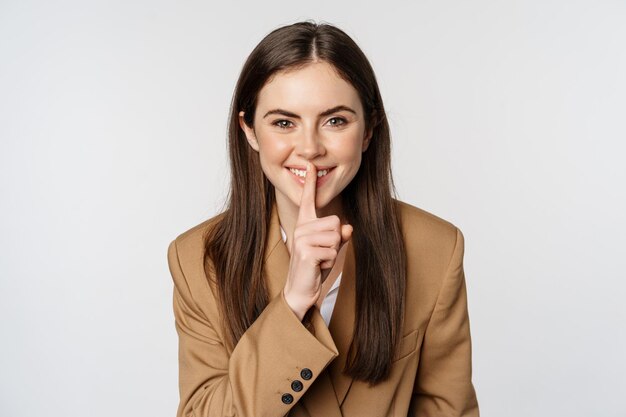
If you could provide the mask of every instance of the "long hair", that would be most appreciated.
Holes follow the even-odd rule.
[[[393,356],[402,332],[406,270],[405,250],[401,232],[400,218],[394,203],[396,192],[391,173],[391,144],[390,131],[378,85],[372,68],[364,53],[346,33],[330,24],[305,21],[274,29],[254,48],[244,65],[237,83],[231,105],[228,132],[231,179],[227,206],[205,237],[205,264],[213,269],[206,277],[214,275],[225,330],[231,346],[235,345],[268,304],[267,288],[263,276],[264,253],[275,190],[263,173],[258,153],[250,147],[239,124],[238,113],[243,109],[245,123],[252,127],[259,91],[278,72],[300,68],[318,60],[332,65],[339,75],[357,90],[364,109],[366,130],[373,129],[373,133],[357,174],[341,194],[346,218],[353,227],[352,243],[356,259],[356,323],[344,373],[375,385],[389,376]]]

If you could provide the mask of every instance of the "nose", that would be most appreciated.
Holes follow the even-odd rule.
[[[304,130],[302,134],[296,140],[295,150],[298,155],[307,160],[311,160],[320,155],[325,155],[325,148],[321,137],[315,128],[314,128]]]

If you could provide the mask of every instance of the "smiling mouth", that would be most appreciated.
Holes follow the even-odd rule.
[[[306,176],[306,172],[305,170],[301,170],[294,168],[288,168],[293,174],[304,179]],[[326,175],[334,169],[336,167],[334,167],[326,169],[317,171],[317,175],[318,179],[325,176]]]

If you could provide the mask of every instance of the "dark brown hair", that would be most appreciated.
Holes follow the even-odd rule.
[[[231,176],[228,204],[205,237],[205,264],[213,268],[223,316],[223,325],[230,338],[228,342],[233,347],[268,304],[267,288],[262,274],[265,246],[274,198],[274,187],[263,173],[257,152],[250,147],[238,120],[238,112],[243,109],[245,123],[252,127],[259,91],[277,72],[297,69],[319,60],[332,65],[339,75],[357,90],[364,109],[366,130],[374,129],[368,149],[364,152],[360,168],[351,183],[341,192],[345,216],[354,229],[351,242],[356,255],[356,320],[352,344],[349,351],[344,372],[355,378],[375,384],[389,377],[393,355],[401,335],[404,305],[406,255],[394,199],[396,192],[391,173],[390,157],[391,151],[390,132],[380,93],[372,67],[363,52],[345,32],[330,24],[305,21],[274,29],[252,51],[242,69],[231,104],[228,135]]]

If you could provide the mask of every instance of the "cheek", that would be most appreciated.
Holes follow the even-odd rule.
[[[361,159],[362,139],[361,141],[357,135],[351,135],[342,138],[338,142],[337,140],[334,147],[327,149],[335,155],[338,161],[336,162],[349,163],[354,163],[359,164]]]
[[[291,151],[290,146],[287,141],[279,138],[278,139],[270,136],[271,137],[265,137],[259,141],[259,152],[261,160],[269,164],[280,163],[288,156]]]

